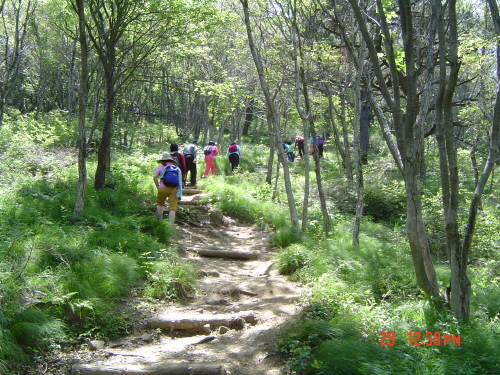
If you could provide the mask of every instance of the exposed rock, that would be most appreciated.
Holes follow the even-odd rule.
[[[150,342],[153,341],[154,337],[150,334],[148,333],[144,333],[141,337],[142,340],[146,342]]]
[[[216,225],[221,226],[223,225],[223,222],[224,216],[221,210],[217,209],[214,209],[209,213],[211,221]]]
[[[103,349],[105,345],[105,342],[101,340],[93,340],[89,342],[89,346],[90,350],[94,350],[92,351]]]

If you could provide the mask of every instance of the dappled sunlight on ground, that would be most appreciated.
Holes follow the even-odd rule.
[[[179,225],[178,230],[180,236],[176,244],[186,261],[192,262],[205,276],[199,280],[199,289],[187,301],[173,304],[157,304],[149,322],[143,322],[141,331],[134,334],[135,339],[142,334],[142,340],[127,338],[113,345],[108,345],[102,350],[106,355],[96,355],[93,361],[87,360],[88,366],[82,363],[73,367],[73,373],[98,375],[112,369],[124,374],[133,373],[149,374],[158,373],[158,366],[177,364],[199,365],[205,372],[194,367],[190,371],[201,374],[214,371],[210,364],[221,364],[225,373],[245,375],[276,375],[285,373],[283,358],[277,352],[276,346],[281,326],[290,321],[300,312],[303,288],[278,274],[272,267],[272,250],[266,241],[267,234],[258,228],[229,221],[231,225],[219,226],[211,224]],[[197,253],[201,249],[205,250],[228,251],[238,254],[255,253],[256,259],[246,260],[201,256]],[[195,328],[188,329],[176,328],[193,323]],[[143,340],[145,334],[149,340]],[[190,202],[197,198],[190,197]]]

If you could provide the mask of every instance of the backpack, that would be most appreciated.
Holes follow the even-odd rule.
[[[235,144],[231,144],[230,146],[229,144],[228,150],[230,153],[237,152],[237,145]]]
[[[208,145],[204,147],[203,150],[203,151],[205,155],[210,155],[208,154],[212,153],[212,146],[210,145]]]
[[[178,165],[180,165],[178,156],[179,154],[178,152],[177,152],[170,153],[171,156],[174,161],[174,165],[178,167],[180,166]]]
[[[180,170],[178,167],[171,164],[167,164],[162,171],[159,176],[165,186],[172,187],[177,187],[179,186],[179,182]]]
[[[196,152],[196,145],[192,144],[189,144],[185,149],[183,153],[185,157],[194,157],[194,153]]]

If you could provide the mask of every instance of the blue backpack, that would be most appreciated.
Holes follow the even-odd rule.
[[[174,165],[168,164],[167,164],[162,171],[159,176],[165,186],[174,187],[178,187],[179,183],[180,169]]]

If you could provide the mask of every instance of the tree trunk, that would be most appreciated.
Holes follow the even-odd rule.
[[[348,136],[349,133],[347,128],[346,113],[346,87],[342,92],[340,100],[341,100],[341,118],[343,137],[343,145],[345,157],[345,161],[346,175],[350,187],[354,180],[354,176],[351,155],[351,149]]]
[[[249,133],[250,126],[252,122],[254,113],[254,100],[255,99],[251,98],[248,103],[245,113],[244,124],[242,132],[242,135],[248,135]]]
[[[370,122],[372,117],[371,108],[370,104],[367,98],[367,94],[365,90],[361,88],[360,98],[361,102],[360,111],[360,146],[362,162],[363,164],[367,164],[368,160],[368,154],[370,134]]]
[[[356,180],[356,192],[357,196],[354,223],[353,224],[352,242],[355,249],[359,249],[359,238],[360,228],[363,211],[364,197],[363,174],[363,151],[361,145],[361,130],[363,126],[362,103],[362,98],[361,79],[364,73],[363,64],[365,52],[364,42],[361,40],[361,47],[357,50],[358,56],[352,56],[353,59],[356,59],[356,76],[354,88],[354,119],[353,123],[354,135],[353,143],[354,153],[353,151]]]
[[[249,44],[253,59],[258,73],[259,79],[268,111],[268,120],[274,132],[277,142],[281,142],[280,135],[279,121],[277,111],[271,95],[261,61],[260,56],[254,43],[250,22],[250,17],[248,5],[248,0],[240,0],[243,7],[245,22]],[[287,196],[290,213],[292,231],[298,234],[300,233],[298,222],[298,217],[289,176],[288,162],[284,156],[284,152],[282,148],[278,151],[283,168],[284,174],[284,185]]]
[[[385,52],[389,66],[392,86],[390,91],[386,83],[375,46],[363,17],[362,12],[356,0],[349,0],[364,39],[366,43],[373,68],[382,95],[390,109],[394,124],[398,148],[404,162],[403,169],[407,206],[407,234],[418,284],[421,289],[430,297],[439,299],[439,288],[430,255],[429,247],[422,216],[420,182],[419,177],[422,153],[423,131],[423,124],[422,117],[417,111],[418,105],[416,85],[417,80],[414,57],[414,39],[410,1],[404,0],[399,1],[399,15],[402,21],[403,28],[402,32],[404,48],[408,89],[407,107],[403,116],[399,73],[395,59],[390,28],[385,17],[385,9],[381,0],[377,0],[377,9],[380,16],[380,22],[384,39]]]
[[[110,167],[110,156],[112,139],[114,106],[115,101],[114,86],[114,77],[110,74],[106,74],[106,86],[105,109],[104,121],[101,140],[98,149],[97,158],[98,162],[95,174],[95,180],[94,185],[96,190],[103,189],[106,183],[106,177]]]
[[[328,107],[329,119],[333,132],[335,145],[343,164],[345,167],[347,180],[352,183],[353,179],[352,166],[351,168],[350,154],[348,149],[346,150],[340,138],[339,131],[337,127],[335,119],[334,106],[332,96],[329,91],[330,91],[327,85],[325,83],[325,94],[328,100]]]
[[[296,20],[296,9],[292,9],[293,17],[291,29],[292,40],[294,51],[295,81],[295,100],[297,109],[303,123],[307,123],[309,131],[304,134],[305,139],[308,133],[312,133],[313,139],[316,139],[315,125],[308,93],[309,89],[306,80],[304,66],[303,54],[300,37],[298,31],[298,26]],[[322,184],[320,160],[318,152],[314,152],[313,156],[315,163],[315,172],[318,189],[318,193],[323,220],[325,234],[331,232],[331,221],[328,212],[324,190]],[[302,229],[306,228],[307,222],[307,211],[304,207],[302,216],[303,218]],[[299,95],[300,91],[302,93],[304,109],[301,108]],[[309,158],[305,153],[307,163]],[[304,201],[304,205],[307,205],[308,201]],[[305,224],[303,219],[306,219]]]
[[[78,219],[83,212],[85,199],[87,175],[86,161],[87,153],[86,130],[86,115],[88,91],[89,84],[88,81],[89,70],[88,65],[88,46],[85,31],[85,21],[84,0],[76,0],[76,4],[73,4],[78,15],[79,23],[79,39],[81,54],[80,81],[78,119],[78,168],[79,174],[73,216]]]

